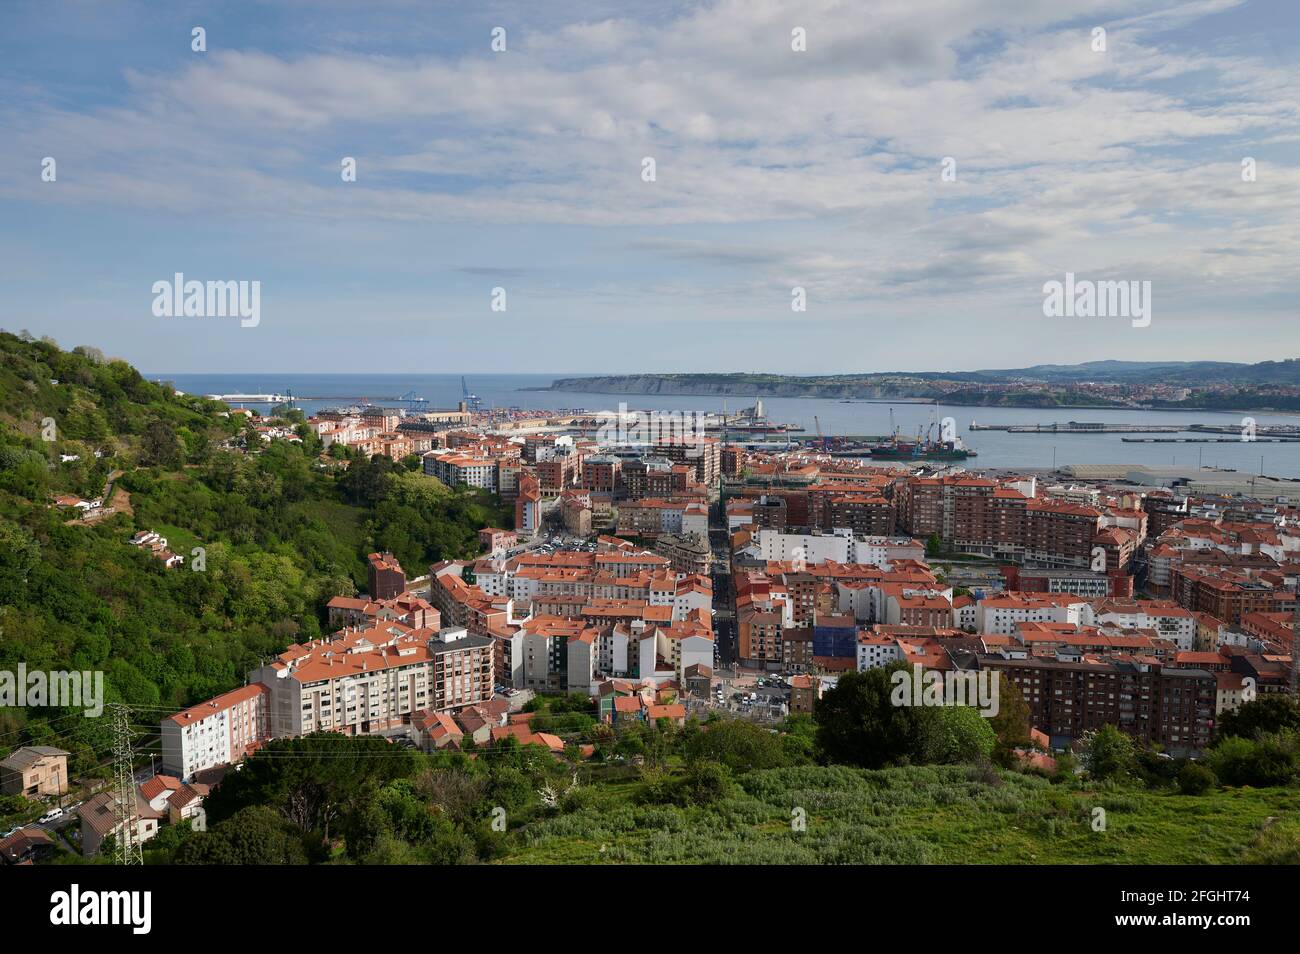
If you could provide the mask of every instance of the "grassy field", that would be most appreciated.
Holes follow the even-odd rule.
[[[869,771],[838,767],[802,767],[750,772],[738,778],[735,794],[708,807],[643,804],[643,784],[632,779],[601,781],[582,789],[572,810],[526,824],[518,831],[506,863],[694,863],[1181,864],[1300,863],[1300,791],[1291,788],[1222,790],[1195,797],[1130,788],[1068,789],[1033,776],[1002,772],[995,777],[964,767],[919,767]],[[792,830],[793,809],[805,810],[806,831]],[[1096,808],[1105,811],[1105,830],[1093,830]]]

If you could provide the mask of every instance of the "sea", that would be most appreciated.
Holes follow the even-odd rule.
[[[892,421],[905,437],[925,432],[932,422],[951,416],[964,443],[978,454],[966,463],[971,468],[1045,470],[1072,464],[1134,464],[1214,467],[1300,480],[1300,444],[1236,441],[1225,443],[1125,443],[1122,436],[1188,437],[1192,434],[1041,434],[970,430],[970,424],[1016,424],[1086,422],[1134,424],[1216,424],[1239,428],[1245,415],[1262,424],[1300,424],[1300,415],[1254,412],[966,407],[905,402],[840,401],[835,399],[762,397],[764,412],[771,422],[800,426],[811,435],[819,424],[824,435],[888,435]],[[367,403],[408,407],[401,398],[415,396],[426,400],[408,406],[425,409],[454,408],[463,396],[461,376],[444,374],[300,374],[246,373],[176,374],[148,373],[148,379],[170,381],[177,389],[194,394],[293,394],[296,404],[309,415],[321,409]],[[617,411],[622,403],[630,410],[734,412],[754,404],[753,397],[611,394],[543,390],[562,374],[483,374],[466,376],[466,385],[484,407],[548,410]],[[266,405],[248,405],[265,413]]]

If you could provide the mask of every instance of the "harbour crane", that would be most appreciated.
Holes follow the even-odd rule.
[[[408,410],[416,410],[421,408],[427,403],[427,399],[417,395],[413,389],[400,396],[397,401],[403,402]]]
[[[470,392],[467,385],[465,377],[462,375],[462,387],[463,399],[468,409],[473,410],[481,410],[481,400],[477,395]]]

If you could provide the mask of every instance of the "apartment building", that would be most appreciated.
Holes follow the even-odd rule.
[[[1270,582],[1244,572],[1183,564],[1173,572],[1174,598],[1178,604],[1192,611],[1208,613],[1235,628],[1247,614],[1291,611],[1297,595],[1280,583]]]
[[[661,440],[655,447],[655,454],[665,458],[674,464],[683,465],[689,469],[693,480],[698,483],[711,487],[716,486],[720,478],[721,443],[717,438],[707,437],[688,437],[683,439],[673,440]]]
[[[978,632],[984,634],[1013,635],[1021,623],[1032,622],[1044,622],[1078,624],[1083,620],[1089,606],[1085,599],[1068,594],[1030,594],[1009,592],[985,598],[977,603],[975,625]]]
[[[464,485],[495,493],[499,490],[497,459],[473,456],[454,450],[450,451],[431,451],[422,456],[424,474],[437,478],[449,487]]]
[[[899,521],[903,531],[925,539],[937,535],[947,548],[1031,566],[1091,569],[1094,563],[1093,546],[1105,547],[1108,541],[1095,539],[1102,528],[1102,511],[1056,498],[1036,498],[1034,479],[1000,481],[982,477],[958,476],[939,478],[911,478],[898,482],[896,493]]]
[[[525,472],[519,475],[518,493],[515,505],[515,530],[518,535],[531,536],[540,528],[542,515],[541,503],[542,497],[540,480],[533,474]]]
[[[539,481],[542,495],[550,497],[558,496],[565,490],[579,486],[582,471],[583,455],[575,450],[564,453],[558,453],[546,459],[539,459],[535,466],[535,472]]]
[[[652,538],[665,533],[676,534],[689,533],[708,534],[708,513],[706,504],[698,500],[668,499],[647,497],[637,500],[629,500],[618,505],[617,532],[623,535]]]
[[[273,736],[270,715],[270,690],[254,681],[249,685],[223,694],[163,719],[160,726],[163,771],[186,780],[205,770],[237,762]]]
[[[580,485],[587,490],[613,494],[618,490],[623,460],[619,457],[611,455],[595,455],[582,459]]]
[[[290,647],[277,661],[254,672],[251,679],[267,688],[272,737],[295,737],[326,729],[352,735],[379,733],[409,725],[412,713],[425,710],[449,711],[491,700],[493,692],[493,641],[485,636],[471,634],[463,627],[415,630],[395,623],[347,632],[336,638]]]
[[[406,590],[406,576],[395,556],[389,552],[368,554],[369,595],[375,600],[385,600],[395,598]]]
[[[491,555],[496,555],[504,552],[518,545],[518,536],[515,532],[497,528],[484,528],[478,532],[479,545]]]
[[[1109,723],[1131,735],[1160,745],[1172,754],[1200,753],[1208,746],[1214,730],[1218,691],[1217,675],[1207,671],[1147,663],[1135,658],[1110,657],[1085,661],[1068,661],[1047,657],[1012,658],[990,655],[979,657],[978,667],[1001,673],[1014,682],[1030,709],[1032,724],[1050,735],[1053,745],[1064,745]]]
[[[655,552],[667,558],[671,569],[678,573],[690,575],[709,575],[712,559],[712,552],[706,535],[698,532],[689,532],[680,534],[659,534],[653,546]]]
[[[856,670],[861,671],[885,667],[902,658],[902,651],[896,637],[878,634],[868,630],[860,630],[857,635],[856,660]]]

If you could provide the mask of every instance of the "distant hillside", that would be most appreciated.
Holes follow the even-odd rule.
[[[864,375],[847,375],[812,377],[737,373],[733,374],[654,374],[567,378],[557,379],[548,390],[555,391],[577,391],[595,393],[721,395],[836,398],[937,398],[943,393],[937,388],[918,383],[891,382]]]
[[[1251,385],[1271,384],[1275,385],[1300,386],[1300,358],[1280,361],[1269,361],[1252,364],[1206,361],[1194,362],[1132,362],[1111,360],[1088,362],[1075,365],[1039,365],[1026,368],[982,371],[973,373],[989,380],[1008,380],[1018,378],[1029,378],[1051,382],[1088,380],[1113,383],[1174,384],[1189,386],[1204,386],[1208,384]]]
[[[1276,389],[1300,388],[1300,358],[1251,364],[1219,362],[1146,362],[1100,361],[1071,365],[1042,365],[1011,369],[992,369],[967,372],[887,372],[808,376],[752,373],[639,374],[559,378],[547,390],[564,392],[881,400],[936,401],[955,405],[1048,407],[1059,406],[1131,406],[1135,403],[1095,385],[1114,385],[1133,388],[1164,386],[1195,388],[1198,392],[1186,398],[1170,399],[1164,391],[1140,397],[1142,405],[1164,407],[1215,407],[1229,409],[1300,409],[1300,397]]]

